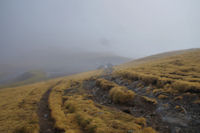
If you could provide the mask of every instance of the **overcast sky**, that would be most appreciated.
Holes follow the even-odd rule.
[[[0,0],[0,56],[4,58],[30,52],[44,52],[49,50],[80,51],[109,52],[123,56],[130,57],[139,57],[172,50],[192,48],[200,47],[200,0]]]

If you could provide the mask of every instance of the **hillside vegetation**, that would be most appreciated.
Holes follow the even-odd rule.
[[[174,92],[200,92],[200,49],[195,49],[197,50],[186,51],[181,54],[168,57],[165,57],[152,62],[145,63],[137,66],[132,65],[134,66],[129,67],[126,69],[121,68],[120,70],[116,69],[116,74],[118,74],[123,77],[132,80],[141,80],[145,82],[147,84],[151,84],[157,87],[158,88],[167,88]]]
[[[35,133],[39,130],[39,126],[38,122],[39,120],[37,114],[37,104],[40,100],[43,94],[53,83],[54,85],[54,81],[50,82],[44,82],[30,85],[17,87],[15,88],[11,88],[1,89],[0,92],[0,132],[3,133],[11,133],[15,131],[17,132],[21,132],[21,133],[25,132],[29,133],[30,131],[34,133]]]
[[[5,133],[37,133],[41,132],[58,133],[143,133],[153,133],[188,132],[197,133],[200,129],[199,127],[200,113],[200,49],[195,49],[191,50],[187,50],[162,54],[157,56],[153,56],[138,60],[112,68],[106,68],[109,70],[97,70],[55,79],[28,85],[10,88],[4,88],[0,90],[0,132]]]

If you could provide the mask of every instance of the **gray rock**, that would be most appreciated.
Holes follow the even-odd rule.
[[[44,117],[47,118],[48,116],[48,114],[45,114]]]
[[[134,131],[132,130],[128,130],[127,133],[134,133]]]

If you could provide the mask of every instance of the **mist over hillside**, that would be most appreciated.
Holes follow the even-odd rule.
[[[69,50],[64,51],[64,50],[48,50],[44,51],[37,51],[26,53],[18,53],[17,56],[10,58],[8,57],[1,60],[0,66],[0,84],[6,83],[11,80],[14,81],[18,81],[18,78],[25,73],[30,71],[33,70],[39,70],[45,72],[47,78],[51,78],[61,76],[65,76],[71,74],[87,71],[97,69],[99,66],[108,64],[117,65],[130,61],[130,58],[123,57],[119,56],[109,53],[101,52],[103,53],[81,51],[73,52]]]
[[[48,76],[53,77],[71,74],[98,68],[98,66],[110,63],[114,65],[121,64],[130,60],[125,57],[133,58],[137,58],[159,53],[176,50],[194,48],[199,48],[199,33],[200,29],[199,22],[200,18],[198,13],[199,11],[199,1],[185,1],[181,0],[177,1],[155,1],[157,0],[147,1],[142,0],[136,1],[131,0],[123,1],[108,0],[95,1],[83,0],[63,1],[65,0],[57,1],[48,0],[41,1],[37,0],[31,1],[22,0],[18,1],[12,0],[2,0],[0,3],[0,65],[0,82],[10,79],[15,78],[20,75],[31,70],[38,70],[46,72]]]

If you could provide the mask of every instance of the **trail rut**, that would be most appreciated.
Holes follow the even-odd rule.
[[[43,94],[43,95],[38,105],[38,113],[39,121],[40,129],[40,133],[56,133],[56,130],[54,128],[54,122],[52,118],[51,117],[50,111],[51,112],[48,106],[48,99],[51,91],[53,87],[49,89]]]

